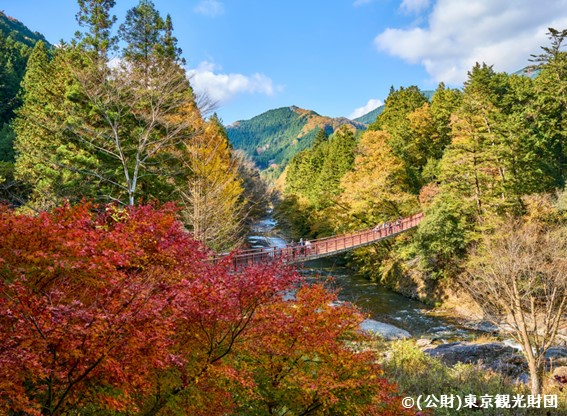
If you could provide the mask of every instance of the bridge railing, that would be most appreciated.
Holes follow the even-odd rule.
[[[391,222],[381,226],[368,230],[337,236],[326,237],[307,241],[302,245],[298,245],[282,247],[269,247],[258,249],[252,249],[240,251],[233,256],[233,262],[235,267],[240,267],[257,263],[282,259],[285,262],[295,262],[305,259],[321,257],[326,254],[330,255],[368,244],[399,233],[415,227],[419,224],[423,217],[423,213],[418,213],[400,220]]]
[[[323,254],[338,251],[372,242],[407,230],[417,226],[423,217],[423,213],[419,213],[403,219],[398,222],[391,222],[387,225],[383,227],[379,226],[373,229],[350,233],[338,236],[325,237],[320,239],[309,240],[309,251],[315,254]]]

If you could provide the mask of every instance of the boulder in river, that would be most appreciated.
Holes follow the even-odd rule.
[[[411,334],[405,330],[389,324],[377,321],[370,319],[365,319],[360,325],[360,329],[366,332],[378,335],[387,340],[405,339],[411,337]]]

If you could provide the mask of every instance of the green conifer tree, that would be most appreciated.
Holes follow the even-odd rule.
[[[87,33],[82,33],[78,32],[77,36],[80,41],[80,45],[86,50],[92,51],[98,56],[102,58],[106,58],[108,53],[116,46],[117,38],[111,35],[112,27],[116,21],[116,17],[110,14],[110,10],[115,6],[115,0],[78,0],[78,4],[80,9],[76,16],[77,21],[81,27],[86,27]]]

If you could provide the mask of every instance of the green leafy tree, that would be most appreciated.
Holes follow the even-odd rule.
[[[535,100],[533,82],[528,78],[496,73],[488,66],[475,65],[465,86],[462,104],[453,117],[453,138],[441,164],[441,179],[443,186],[455,190],[465,201],[474,201],[478,220],[482,221],[488,217],[508,212],[521,213],[523,209],[522,196],[538,192],[548,192],[561,183],[559,172],[554,168],[557,155],[553,141],[535,129],[533,122],[537,116],[534,110]]]
[[[456,276],[461,269],[461,263],[466,254],[471,242],[472,214],[462,203],[459,197],[449,193],[445,193],[438,196],[430,206],[426,208],[424,220],[419,225],[413,245],[420,260],[421,268],[435,277],[447,277]]]
[[[28,59],[32,51],[33,45],[31,47],[16,40],[11,35],[5,35],[0,27],[0,124],[8,123],[13,119],[15,110],[21,105],[21,100],[18,94],[21,82],[24,75]],[[16,34],[19,32],[12,32]]]
[[[21,205],[26,196],[22,184],[15,180],[14,173],[15,151],[14,147],[15,135],[11,124],[16,112],[22,103],[20,91],[20,85],[25,73],[27,63],[33,47],[39,36],[30,32],[27,28],[17,21],[8,17],[0,11],[0,166],[0,200],[10,205]]]
[[[517,198],[529,194],[552,191],[563,184],[564,176],[558,163],[560,157],[560,150],[557,139],[540,129],[540,121],[544,117],[538,104],[540,99],[536,85],[537,81],[530,79],[532,78],[513,75],[507,78],[507,94],[503,97],[501,106],[506,115],[503,132],[503,142],[506,149],[505,155],[506,167],[509,180],[507,184],[508,191]]]
[[[437,181],[439,170],[439,163],[447,146],[451,141],[451,118],[453,113],[457,110],[460,105],[462,97],[461,91],[454,89],[446,88],[444,84],[440,83],[437,89],[431,98],[431,103],[426,108],[429,110],[423,115],[427,115],[429,123],[423,122],[421,130],[431,135],[428,137],[422,137],[422,144],[419,148],[427,162],[419,164],[422,168],[420,174],[421,185]],[[410,115],[409,117],[413,124],[420,119],[418,115]],[[417,128],[421,125],[417,123]]]
[[[4,123],[0,131],[0,161],[5,162],[14,162],[15,156],[13,145],[15,135],[12,129],[8,123]]]
[[[509,173],[507,169],[509,150],[504,139],[507,135],[505,113],[498,105],[505,90],[506,74],[495,74],[491,67],[477,64],[471,72],[465,86],[462,105],[456,113],[453,122],[453,139],[443,158],[441,165],[441,178],[443,185],[457,192],[463,199],[464,203],[475,203],[477,220],[481,221],[491,215],[505,210],[518,201],[508,192]]]
[[[317,132],[313,141],[312,149],[313,148],[314,149],[321,145],[322,144],[327,142],[328,140],[328,135],[325,130],[326,129],[320,128]]]
[[[0,33],[0,122],[4,123],[9,121],[13,115],[13,102],[16,98],[18,87],[18,78],[10,58],[10,50],[1,31]]]
[[[308,234],[312,236],[332,234],[334,227],[332,223],[338,214],[346,209],[338,201],[341,190],[341,179],[353,166],[355,149],[357,140],[351,128],[343,125],[327,140],[323,131],[319,129],[316,145],[297,154],[292,158],[285,172],[285,186],[283,208],[280,217],[287,215],[291,223],[290,227],[294,236],[299,237]],[[299,209],[303,211],[300,216],[290,212],[290,209]]]
[[[472,244],[480,238],[482,233],[500,226],[502,216],[512,215],[517,217],[524,213],[526,196],[537,193],[552,192],[562,184],[562,175],[559,168],[560,150],[560,140],[549,127],[558,123],[558,105],[543,106],[542,95],[537,85],[541,80],[533,80],[528,77],[495,73],[490,66],[477,64],[469,74],[458,108],[454,109],[451,116],[451,142],[446,148],[435,175],[439,186],[422,190],[423,196],[430,191],[435,191],[429,197],[426,218],[418,231],[417,247],[428,270],[439,270],[442,274],[455,275]],[[549,96],[545,102],[551,103]]]
[[[317,184],[318,179],[321,174],[325,161],[329,152],[329,143],[323,142],[311,149],[307,149],[299,153],[292,158],[288,166],[286,173],[286,192],[299,195],[307,199],[313,204],[317,204],[320,199],[320,194],[321,188]]]

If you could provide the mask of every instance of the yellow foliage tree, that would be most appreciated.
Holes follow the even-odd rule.
[[[182,213],[185,223],[194,234],[194,238],[204,243],[215,250],[224,250],[232,247],[238,242],[243,230],[243,222],[245,218],[242,180],[239,175],[236,160],[233,156],[226,133],[217,118],[213,116],[209,121],[205,122],[192,139],[185,144],[183,151],[184,155],[183,160],[184,166],[189,172],[189,180],[179,190],[184,208]]]
[[[417,197],[409,192],[408,177],[402,161],[394,155],[391,147],[387,144],[390,139],[388,134],[384,131],[368,131],[362,136],[358,147],[353,170],[344,175],[341,185],[344,190],[341,196],[341,203],[350,208],[350,216],[354,226],[364,220],[368,223],[375,223],[402,216],[416,212],[418,205]]]

